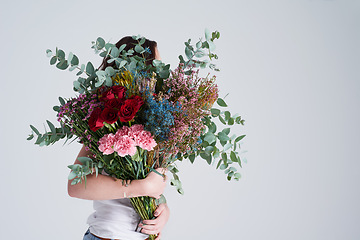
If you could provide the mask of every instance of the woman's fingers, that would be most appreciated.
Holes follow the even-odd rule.
[[[150,234],[156,234],[160,233],[168,220],[169,216],[169,208],[168,208],[166,203],[161,203],[155,211],[158,215],[155,219],[151,220],[143,220],[138,226],[142,228],[141,232],[143,233]]]
[[[155,211],[154,214],[155,217],[158,217],[162,212],[165,208],[167,206],[163,203],[159,205]]]
[[[141,231],[143,233],[151,235],[155,235],[159,233],[160,232],[160,228],[159,230],[158,226],[154,225],[147,225],[143,224],[139,226],[142,228]]]

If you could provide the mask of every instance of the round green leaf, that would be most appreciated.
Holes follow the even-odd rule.
[[[138,45],[135,46],[135,51],[139,53],[141,53],[145,50],[144,49],[142,46]]]
[[[225,113],[225,121],[228,121],[230,119],[231,115],[232,114],[228,111],[225,111],[224,115]]]
[[[215,108],[213,108],[210,110],[213,117],[215,117],[219,116],[220,112],[220,110]]]
[[[52,51],[49,49],[47,49],[46,52],[47,57],[51,57],[52,55]]]
[[[81,85],[78,81],[74,81],[73,84],[74,88],[78,90],[81,89]]]
[[[77,56],[75,55],[74,54],[70,62],[72,66],[73,65],[78,65],[79,64],[79,60]]]
[[[209,133],[206,133],[204,137],[204,141],[208,142],[210,144],[214,142],[216,138],[216,136],[211,132],[207,132]]]
[[[217,104],[222,107],[227,107],[227,105],[223,99],[222,98],[218,98],[217,100]]]
[[[98,37],[96,41],[96,45],[98,50],[102,49],[105,45],[105,42],[103,38],[99,37]]]
[[[229,118],[228,123],[228,125],[233,125],[234,123],[234,118]]]
[[[212,121],[208,127],[210,132],[215,133],[217,128],[215,123],[213,122]]]
[[[58,69],[63,70],[67,69],[68,65],[69,66],[67,61],[66,60],[62,60],[57,64],[56,65],[56,66]]]
[[[51,58],[50,61],[50,65],[54,65],[56,63],[57,59],[57,57],[55,56]]]
[[[221,131],[227,135],[230,133],[230,128],[225,128]]]
[[[228,141],[230,139],[225,133],[221,132],[219,132],[218,135],[218,139],[221,141]]]
[[[214,148],[213,146],[207,146],[205,149],[205,153],[209,155],[213,152]]]

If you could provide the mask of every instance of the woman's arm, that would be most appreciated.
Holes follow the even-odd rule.
[[[71,185],[71,180],[68,181],[68,194],[72,197],[83,199],[94,200],[104,200],[124,198],[143,196],[150,196],[155,198],[159,198],[163,191],[166,185],[166,182],[164,178],[153,172],[150,172],[148,176],[144,179],[138,180],[133,180],[128,186],[122,185],[122,180],[116,179],[112,177],[99,174],[96,178],[95,173],[87,176],[86,189],[84,181],[75,185]],[[79,153],[77,158],[80,157],[87,157],[91,156],[91,151],[86,151],[84,145]],[[158,169],[156,170],[162,173],[166,173],[164,169]],[[82,164],[76,158],[75,164]]]

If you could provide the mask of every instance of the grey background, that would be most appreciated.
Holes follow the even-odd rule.
[[[91,201],[70,198],[66,192],[67,165],[72,164],[80,147],[77,143],[62,147],[61,143],[42,149],[25,140],[30,131],[29,123],[41,128],[46,119],[57,121],[51,107],[56,105],[58,96],[73,97],[72,84],[76,74],[50,66],[44,50],[57,47],[76,53],[82,63],[89,61],[99,64],[101,59],[90,50],[91,42],[99,36],[114,42],[126,35],[140,34],[157,41],[163,61],[176,66],[178,54],[183,52],[183,42],[189,38],[198,39],[206,28],[220,31],[221,37],[217,44],[218,64],[222,71],[217,75],[222,97],[228,93],[227,99],[232,111],[240,113],[246,121],[245,126],[234,129],[240,134],[247,134],[242,148],[248,151],[245,155],[248,162],[240,171],[243,177],[239,182],[227,182],[223,173],[199,159],[193,166],[187,162],[179,164],[185,195],[180,197],[170,185],[165,192],[171,211],[171,217],[163,233],[163,239],[294,239],[360,239],[359,138],[359,111],[360,89],[359,78],[360,2],[356,0],[232,1],[49,1],[3,1],[0,9],[1,85],[0,149],[2,154],[0,179],[1,199],[0,230],[2,239],[81,239],[86,229],[86,218],[92,211]]]

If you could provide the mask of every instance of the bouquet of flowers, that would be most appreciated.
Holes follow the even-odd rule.
[[[211,61],[219,57],[213,53],[215,47],[214,40],[219,38],[220,34],[216,31],[211,33],[206,29],[204,40],[200,39],[194,46],[189,39],[185,44],[186,61],[182,55],[178,56],[180,61],[176,69],[170,71],[170,65],[154,59],[150,65],[146,61],[150,50],[143,46],[145,38],[138,36],[132,36],[137,43],[126,51],[126,44],[117,47],[99,37],[93,44],[92,48],[109,63],[116,63],[103,69],[95,69],[92,63],[80,64],[77,56],[70,52],[67,59],[63,50],[57,48],[55,52],[48,49],[46,53],[51,58],[50,64],[62,70],[68,69],[72,71],[77,69],[79,78],[74,83],[74,90],[79,93],[76,97],[65,99],[59,97],[60,106],[54,106],[61,127],[57,127],[47,120],[49,130],[45,128],[45,133],[40,133],[38,129],[31,125],[32,132],[27,139],[30,140],[37,136],[35,144],[42,146],[52,144],[64,138],[66,142],[71,139],[80,141],[93,156],[77,158],[82,164],[70,165],[69,179],[75,184],[85,181],[86,187],[86,176],[90,174],[100,174],[104,171],[109,175],[123,180],[126,185],[128,180],[143,179],[152,171],[159,167],[167,168],[173,175],[171,182],[177,189],[179,193],[183,193],[175,162],[188,158],[192,164],[198,155],[210,164],[218,160],[216,167],[224,171],[229,179],[239,180],[241,176],[233,164],[242,164],[239,151],[241,141],[245,136],[230,135],[230,126],[218,130],[215,119],[225,125],[244,124],[244,120],[238,115],[233,115],[228,111],[213,107],[214,102],[222,108],[228,107],[225,101],[218,97],[218,88],[215,82],[216,76],[200,76],[199,71],[208,67],[213,70],[219,71]],[[142,219],[152,219],[157,206],[164,198],[157,201],[150,197],[137,197],[130,200]],[[152,234],[148,239],[156,239]]]

